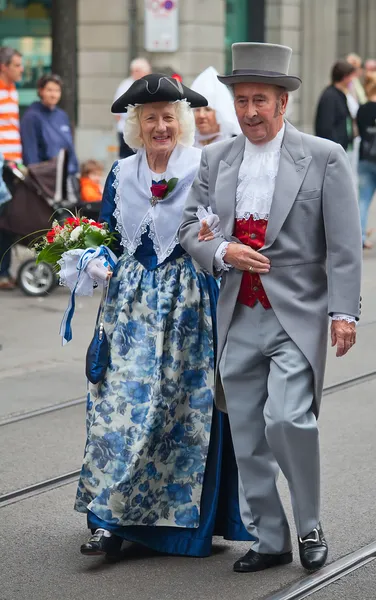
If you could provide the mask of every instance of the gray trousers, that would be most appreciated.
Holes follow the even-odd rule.
[[[283,329],[272,309],[266,310],[258,303],[253,309],[237,303],[220,365],[220,373],[225,394],[235,453],[239,470],[240,506],[242,519],[248,531],[255,537],[256,541],[252,547],[256,552],[277,554],[291,550],[291,541],[289,527],[276,485],[279,467],[288,481],[296,527],[299,536],[304,537],[316,527],[319,521],[320,497],[320,475],[318,430],[315,416],[311,409],[313,398],[313,375],[310,365],[299,349]]]

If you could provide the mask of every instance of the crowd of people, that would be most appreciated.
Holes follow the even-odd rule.
[[[104,257],[76,248],[65,253],[59,264],[74,297],[83,268],[90,279],[88,293],[98,286],[103,288],[102,313],[108,355],[88,354],[89,372],[101,362],[101,376],[89,385],[87,405],[87,439],[74,507],[85,514],[91,535],[81,547],[81,554],[117,557],[124,539],[169,554],[204,557],[210,554],[214,534],[232,540],[252,541],[251,549],[233,565],[236,572],[249,573],[293,562],[291,532],[275,481],[280,469],[289,483],[301,565],[310,572],[323,567],[329,553],[320,517],[320,468],[317,418],[319,413],[324,378],[329,316],[332,345],[341,358],[356,344],[356,322],[359,318],[362,248],[359,210],[346,149],[352,137],[347,109],[340,103],[346,87],[361,90],[351,63],[335,65],[332,85],[321,98],[315,127],[324,127],[316,137],[300,132],[285,120],[289,94],[301,86],[300,78],[288,73],[292,51],[287,46],[259,43],[235,43],[233,47],[233,73],[223,77],[210,67],[188,88],[177,74],[151,73],[145,61],[132,63],[131,79],[123,83],[111,109],[122,123],[125,158],[115,161],[104,184],[101,219],[116,236],[116,245]],[[38,88],[41,101],[27,110],[20,131],[36,137],[38,144],[26,139],[25,156],[46,161],[62,142],[71,151],[69,172],[73,176],[78,168],[66,115],[56,107],[62,89],[59,78],[46,75]],[[14,82],[22,73],[21,57],[15,53],[7,68],[7,94],[16,100]],[[83,168],[83,180],[91,176],[88,193],[101,182],[99,166],[92,162]],[[13,158],[22,154],[14,111]],[[324,103],[333,110],[332,124],[322,123]],[[332,128],[340,144],[327,139]],[[45,124],[53,111],[52,132]]]
[[[23,71],[22,56],[18,51],[4,46],[0,51],[0,150],[2,163],[9,160],[26,166],[49,160],[56,156],[61,148],[67,149],[69,181],[74,189],[79,189],[81,202],[101,202],[103,190],[103,166],[98,161],[90,160],[79,165],[74,146],[71,126],[67,113],[58,106],[62,95],[63,82],[59,76],[54,74],[45,74],[36,82],[39,99],[28,107],[19,123],[19,111],[16,84],[21,80]],[[376,187],[376,133],[373,129],[376,122],[376,60],[368,59],[363,63],[358,54],[352,53],[343,60],[337,61],[332,67],[330,85],[323,91],[317,106],[314,126],[316,135],[339,143],[347,151],[353,170],[355,183],[359,191],[359,202],[363,244],[364,249],[372,249],[372,230],[367,226],[369,210]],[[194,146],[201,149],[211,143],[220,141],[239,134],[240,130],[234,107],[232,93],[217,79],[218,73],[213,67],[208,67],[193,81],[191,89],[208,98],[208,106],[198,108],[194,111],[196,127]],[[0,229],[0,290],[10,290],[16,288],[16,281],[11,275],[11,247],[15,240],[11,233]],[[152,73],[152,66],[146,58],[138,57],[131,62],[129,76],[119,84],[114,97],[114,101],[123,95],[135,81]],[[125,158],[134,154],[135,149],[128,146],[124,140],[124,129],[127,113],[116,114],[116,124],[119,147],[119,158]],[[10,199],[9,191],[1,178],[0,197],[0,208]],[[167,66],[160,71],[181,82],[183,78]],[[292,104],[293,96],[290,95],[287,113]]]
[[[333,141],[340,144],[347,151],[352,166],[355,184],[358,189],[363,248],[371,249],[373,245],[370,239],[372,232],[367,226],[369,210],[376,187],[376,61],[369,59],[363,64],[361,57],[351,52],[344,60],[337,61],[333,66],[331,72],[331,83],[323,92],[318,103],[315,120],[315,131],[316,135]]]
[[[21,80],[23,72],[22,54],[10,47],[0,47],[0,151],[2,168],[5,161],[16,164],[20,169],[54,159],[62,148],[67,152],[67,186],[74,196],[82,202],[100,202],[102,198],[103,167],[98,161],[90,160],[85,162],[80,166],[76,154],[71,125],[67,114],[59,105],[63,88],[63,81],[57,74],[43,74],[37,82],[37,92],[39,99],[31,104],[25,111],[21,119],[19,119],[19,102],[16,84]],[[17,283],[11,274],[11,248],[15,241],[14,235],[9,231],[0,228],[0,290],[13,290]],[[0,197],[0,208],[6,209],[6,203],[11,200],[11,194],[1,176]]]

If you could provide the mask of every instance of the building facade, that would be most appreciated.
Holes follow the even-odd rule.
[[[121,80],[127,76],[131,56],[147,56],[155,70],[171,67],[183,76],[185,82],[189,85],[197,74],[210,65],[222,72],[231,70],[231,44],[235,41],[262,41],[290,45],[294,51],[290,72],[303,78],[303,86],[293,96],[291,121],[307,132],[311,132],[315,106],[321,90],[328,84],[331,65],[337,59],[355,50],[364,58],[376,58],[376,0],[109,0],[69,0],[77,3],[77,79],[75,87],[76,103],[76,144],[80,159],[97,158],[109,164],[116,155],[115,121],[110,109],[115,91]],[[20,89],[22,107],[27,106],[35,97],[35,83],[39,75],[51,69],[51,14],[52,0],[0,0],[0,43],[17,46],[25,55],[25,76]],[[161,5],[178,5],[178,46],[175,52],[146,52],[145,47],[145,5],[157,7]],[[136,14],[131,9],[137,9],[136,22],[130,22],[129,17]]]

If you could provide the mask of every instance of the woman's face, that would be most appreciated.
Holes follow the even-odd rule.
[[[147,151],[157,153],[171,153],[177,142],[180,130],[180,125],[176,113],[175,105],[164,102],[156,102],[142,106],[140,117],[140,136],[143,141]]]
[[[209,107],[196,108],[194,112],[196,125],[198,130],[201,135],[208,135],[218,133],[220,128],[216,118],[216,114],[215,110]]]
[[[42,103],[46,106],[50,108],[54,108],[59,102],[61,98],[61,89],[60,85],[54,82],[48,82],[43,88],[39,90],[39,95]]]

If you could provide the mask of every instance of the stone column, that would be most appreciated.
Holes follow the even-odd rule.
[[[302,44],[301,49],[301,71],[303,83],[301,90],[301,127],[303,131],[313,132],[314,117],[318,99],[324,87],[330,83],[330,71],[333,64],[337,59],[338,4],[338,0],[302,0],[301,7]]]
[[[77,21],[77,0],[54,0],[51,9],[52,31],[52,71],[62,77],[64,84],[61,105],[67,112],[73,128],[76,122],[76,110],[77,100],[76,95],[77,73],[76,55],[77,45],[76,39]]]
[[[115,91],[122,80],[128,76],[129,64],[129,50],[128,3],[123,0],[112,0],[108,2],[101,0],[78,0],[78,126],[76,138],[77,151],[81,159],[93,158],[104,162],[107,169],[110,163],[117,157],[116,146],[117,142],[116,137],[115,119],[110,110]]]
[[[290,65],[290,74],[301,77],[301,49],[303,34],[301,27],[301,0],[266,0],[266,29],[265,42],[286,45],[292,48],[293,53]],[[287,112],[287,118],[299,128],[301,124],[300,90],[298,90],[290,95],[289,104]]]
[[[169,66],[182,75],[185,83],[190,84],[197,75],[209,66],[215,67],[220,73],[224,73],[225,57],[225,38],[226,4],[225,0],[179,0],[179,50],[174,53],[146,53],[144,49],[144,0],[138,0],[139,28],[139,53],[149,59],[155,70],[159,67],[165,67]]]

